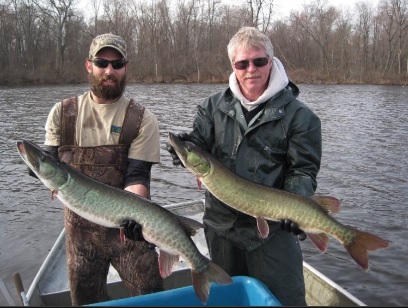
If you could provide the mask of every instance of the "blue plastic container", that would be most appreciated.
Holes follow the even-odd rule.
[[[205,305],[198,299],[192,286],[184,287],[155,293],[115,300],[107,301],[89,305],[89,306],[281,306],[281,304],[271,292],[267,289],[265,285],[258,280],[247,276],[237,276],[232,278],[234,284],[228,285],[211,284],[209,297],[206,305]]]

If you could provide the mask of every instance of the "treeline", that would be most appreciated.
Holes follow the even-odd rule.
[[[84,64],[93,37],[98,34],[109,32],[121,35],[127,41],[130,64],[128,75],[130,82],[226,82],[232,70],[227,56],[226,47],[232,35],[242,26],[255,26],[269,36],[273,43],[276,55],[284,64],[290,76],[295,82],[332,83],[408,84],[408,15],[407,0],[380,0],[376,7],[367,0],[356,3],[354,7],[341,10],[328,4],[326,0],[315,0],[293,12],[286,19],[276,16],[273,0],[245,0],[232,5],[219,0],[87,0],[89,11],[80,11],[78,0],[0,0],[0,85],[53,83],[74,83],[87,81]]]

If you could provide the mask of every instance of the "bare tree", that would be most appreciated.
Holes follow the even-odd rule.
[[[363,74],[367,72],[370,61],[369,51],[370,45],[371,28],[372,16],[372,8],[370,3],[366,2],[361,2],[356,4],[358,15],[357,22],[358,22],[356,30],[357,34],[359,38],[358,45],[356,46],[360,53],[355,59],[359,63],[360,81]]]
[[[385,63],[383,67],[383,72],[382,74],[384,77],[386,73],[391,70],[396,57],[395,50],[394,46],[396,45],[396,39],[398,32],[396,25],[395,15],[393,12],[392,7],[388,1],[389,0],[384,0],[380,5],[381,8],[380,11],[382,26],[384,30],[385,34],[385,39],[387,44],[386,55],[386,59]]]
[[[402,76],[403,49],[407,46],[407,41],[406,41],[408,29],[408,24],[407,20],[408,16],[408,11],[407,0],[392,0],[391,3],[392,11],[395,16],[396,25],[397,29],[397,41],[396,45],[397,51],[397,58],[398,64],[397,69],[399,78],[403,77]],[[406,53],[405,55],[407,63],[408,68],[408,56]],[[406,76],[408,73],[406,70]]]
[[[31,0],[37,7],[39,11],[38,18],[40,18],[44,26],[48,28],[54,35],[54,39],[56,42],[56,68],[59,76],[62,77],[64,73],[64,62],[65,50],[67,46],[67,25],[74,16],[73,8],[77,4],[76,0]]]
[[[2,68],[0,71],[0,78],[4,81],[10,78],[11,72],[11,67],[8,63],[14,64],[18,61],[13,60],[13,50],[11,47],[13,42],[14,24],[11,3],[0,4],[0,64]]]
[[[128,67],[129,82],[142,81],[171,82],[176,81],[213,82],[226,82],[232,69],[226,51],[227,43],[241,26],[255,26],[271,38],[277,55],[284,63],[289,73],[303,82],[379,82],[401,84],[408,84],[407,0],[381,0],[375,7],[366,0],[357,3],[353,11],[340,11],[327,4],[327,0],[316,0],[295,11],[286,19],[271,20],[273,5],[273,0],[248,0],[227,4],[222,0],[88,0],[91,17],[87,18],[76,7],[78,0],[0,0],[0,80],[3,84],[32,82],[36,83],[85,81],[83,62],[89,50],[89,44],[94,36],[101,33],[110,32],[121,35],[127,42],[130,60],[133,64]]]
[[[311,36],[313,40],[318,46],[321,60],[321,66],[329,78],[331,75],[331,68],[329,60],[329,45],[334,23],[334,22],[338,16],[338,11],[332,6],[327,6],[327,0],[316,0],[309,5],[307,5],[304,13],[300,13],[292,12],[291,17],[299,26]]]
[[[252,26],[259,28],[261,32],[266,32],[270,26],[273,10],[273,0],[247,0],[247,3],[250,10],[251,16]]]
[[[93,0],[89,1],[91,2],[90,4],[92,8],[93,15],[92,17],[94,26],[93,30],[92,37],[94,37],[99,33],[98,30],[98,24],[100,11],[102,3],[102,0]]]
[[[352,40],[353,27],[352,20],[352,14],[348,11],[339,13],[339,17],[335,23],[335,29],[334,38],[332,41],[331,48],[332,54],[339,55],[338,64],[337,66],[334,59],[332,59],[332,67],[338,67],[342,74],[345,81],[350,77],[351,73],[352,49],[353,51],[351,39]]]

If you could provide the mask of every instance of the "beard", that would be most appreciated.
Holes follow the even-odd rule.
[[[90,84],[92,93],[96,96],[100,98],[111,100],[112,99],[117,99],[121,97],[124,92],[126,85],[126,75],[125,73],[119,81],[115,76],[104,75],[100,78],[96,77],[91,71],[88,75],[88,80]],[[115,84],[112,86],[107,86],[103,85],[103,81],[113,81]]]

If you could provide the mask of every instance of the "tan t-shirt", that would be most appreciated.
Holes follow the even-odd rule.
[[[76,140],[78,145],[84,147],[118,144],[121,129],[130,99],[123,96],[113,104],[97,104],[91,98],[89,91],[78,97],[78,114],[76,126]],[[129,151],[128,157],[131,158],[156,163],[160,163],[160,140],[158,123],[155,115],[146,108],[145,109],[138,137],[132,141]],[[45,145],[52,146],[60,146],[60,134],[61,110],[62,102],[58,102],[53,107],[49,113],[45,127],[46,132],[45,137]]]

